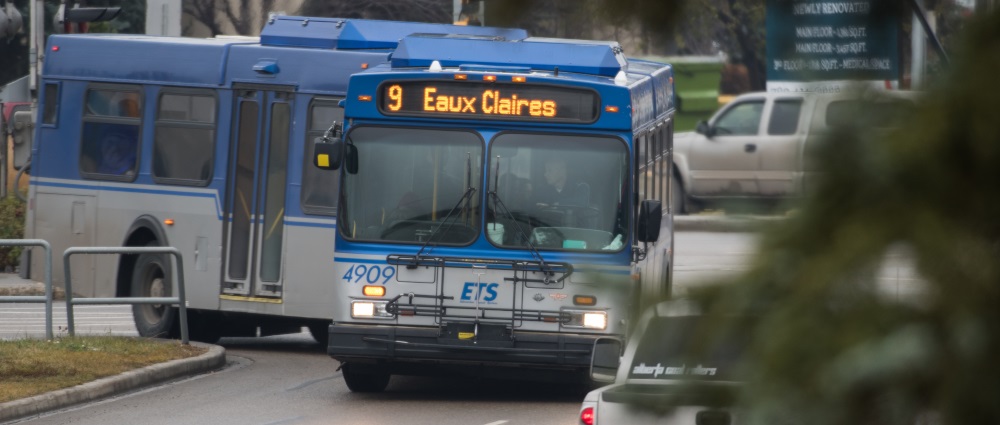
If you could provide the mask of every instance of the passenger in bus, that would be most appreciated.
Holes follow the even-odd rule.
[[[136,152],[137,148],[135,140],[124,133],[116,131],[109,133],[102,141],[100,163],[96,171],[101,174],[124,175],[130,175],[134,173],[134,168],[136,164]]]
[[[567,161],[563,158],[555,157],[546,161],[544,165],[544,172],[545,184],[536,185],[537,189],[535,194],[536,206],[543,208],[555,206],[569,206],[588,207],[590,202],[590,186],[585,182],[569,182]]]

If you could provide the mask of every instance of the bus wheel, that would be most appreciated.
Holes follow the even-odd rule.
[[[345,363],[341,369],[346,385],[352,392],[365,393],[375,393],[384,391],[387,386],[391,376],[388,372],[383,371],[373,368],[355,365],[350,363]]]
[[[134,266],[131,284],[131,297],[169,297],[171,292],[171,281],[166,277],[169,264],[161,254],[140,254]],[[163,304],[134,304],[133,309],[133,314],[136,327],[139,334],[144,337],[176,337],[175,324],[177,317],[177,312],[176,308]]]

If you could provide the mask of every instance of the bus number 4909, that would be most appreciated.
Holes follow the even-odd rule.
[[[350,267],[342,277],[346,282],[361,283],[363,279],[370,284],[377,283],[379,279],[382,279],[381,284],[386,284],[395,274],[395,268],[390,266],[381,267],[377,265],[365,266],[367,265],[357,264]]]

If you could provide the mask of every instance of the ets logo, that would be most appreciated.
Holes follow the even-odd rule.
[[[499,285],[496,283],[487,283],[465,282],[460,298],[460,302],[465,303],[470,303],[478,301],[485,302],[489,304],[495,304],[498,294],[497,289]]]

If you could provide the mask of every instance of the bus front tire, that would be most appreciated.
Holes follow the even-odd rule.
[[[352,392],[363,393],[376,393],[384,391],[387,386],[391,376],[388,372],[382,371],[375,368],[363,367],[358,367],[349,363],[345,363],[341,369],[346,385]]]
[[[171,283],[168,275],[169,263],[162,254],[140,254],[134,266],[131,284],[131,297],[169,297],[171,292]],[[133,304],[133,313],[135,324],[139,335],[145,337],[164,337],[171,338],[176,337],[177,308],[164,304]]]

